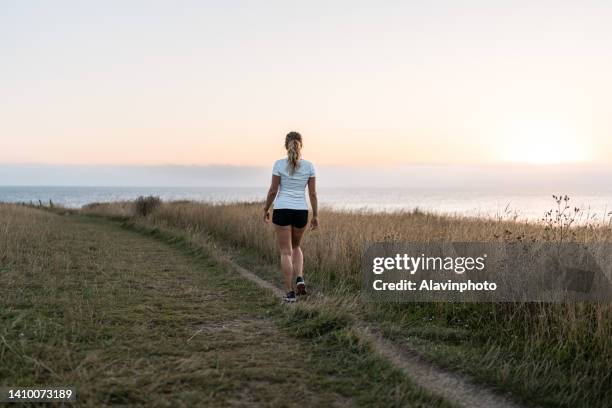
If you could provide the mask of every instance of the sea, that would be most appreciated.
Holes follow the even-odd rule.
[[[535,221],[542,219],[547,211],[557,209],[557,204],[552,196],[554,192],[537,191],[513,192],[504,191],[448,189],[444,190],[428,189],[352,188],[318,188],[319,206],[337,210],[350,211],[390,212],[419,210],[429,212],[462,216],[503,218],[508,219],[514,218]],[[91,202],[106,202],[132,200],[140,196],[154,195],[166,200],[190,200],[213,203],[251,202],[264,200],[267,190],[263,188],[189,187],[68,187],[0,186],[0,202],[21,202],[48,205],[50,201],[54,204],[76,209]],[[612,191],[568,194],[570,198],[568,203],[572,209],[580,208],[579,222],[609,222],[612,215]]]

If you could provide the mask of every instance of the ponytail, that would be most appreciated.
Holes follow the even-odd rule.
[[[290,132],[286,137],[285,144],[286,150],[287,148],[288,167],[289,174],[293,175],[299,166],[299,161],[301,157],[302,139],[301,135],[296,132]]]

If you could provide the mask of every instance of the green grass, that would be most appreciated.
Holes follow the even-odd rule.
[[[383,406],[449,406],[442,401],[420,390],[386,362],[376,357],[368,344],[361,344],[342,315],[328,315],[282,305],[266,291],[240,277],[212,259],[197,244],[160,230],[144,232],[121,228],[119,223],[99,218],[55,214],[25,207],[0,205],[0,384],[14,386],[72,385],[76,387],[78,404],[86,406],[113,404],[153,406],[225,406],[229,405],[312,406],[378,405]]]
[[[608,407],[612,405],[612,374],[608,369],[608,360],[600,359],[597,352],[590,345],[589,334],[594,330],[594,325],[581,327],[583,334],[581,343],[574,343],[571,349],[560,334],[556,342],[542,337],[537,343],[526,333],[533,328],[513,325],[500,321],[504,315],[503,309],[512,305],[494,304],[393,304],[351,302],[339,303],[337,313],[357,316],[381,328],[386,337],[398,343],[404,343],[417,350],[437,365],[464,374],[501,392],[510,391],[525,404],[549,407]],[[233,249],[238,253],[236,258],[247,264],[259,263],[257,270],[270,272],[276,268],[271,264],[265,266],[262,257],[250,250]],[[533,324],[538,324],[543,307],[532,304]],[[334,299],[334,294],[327,292],[327,296]]]
[[[612,407],[612,371],[611,367],[612,339],[604,335],[610,328],[610,305],[584,304],[553,305],[549,304],[449,304],[437,303],[380,304],[360,302],[358,293],[342,290],[336,291],[309,277],[317,273],[307,268],[305,272],[311,289],[329,300],[323,307],[333,307],[349,316],[357,316],[380,327],[386,337],[398,343],[405,343],[417,349],[431,361],[446,368],[469,375],[476,380],[504,392],[508,391],[527,404],[549,407]],[[260,245],[245,238],[237,220],[235,225],[228,214],[227,229],[217,232],[219,220],[215,220],[215,229],[211,234],[216,245],[231,253],[236,261],[271,282],[280,283],[280,275],[271,253],[264,253]],[[183,218],[176,222],[161,213],[148,218],[131,218],[129,222],[141,225],[145,228],[158,228],[171,234],[184,236],[187,241],[207,234],[205,217],[199,220],[202,225],[189,226],[189,219]],[[305,255],[309,257],[309,247],[305,246]],[[164,210],[175,216],[172,208]],[[239,239],[232,239],[233,230]],[[222,214],[218,208],[216,214]]]
[[[509,390],[528,403],[549,407],[565,406],[570,407],[607,407],[612,405],[612,374],[608,368],[608,363],[591,343],[590,334],[594,331],[595,321],[582,320],[582,336],[576,336],[577,341],[569,343],[561,336],[535,339],[529,336],[529,331],[544,319],[543,315],[551,305],[530,304],[524,312],[531,313],[532,325],[520,326],[501,321],[505,313],[500,309],[513,307],[505,304],[470,305],[437,304],[439,310],[432,314],[430,306],[417,304],[373,305],[363,306],[362,313],[366,320],[380,323],[386,336],[398,342],[405,342],[441,366],[467,374],[479,381],[502,390]],[[549,320],[551,334],[555,332],[555,323],[549,315],[545,315]],[[558,308],[589,307],[589,305],[557,305]]]

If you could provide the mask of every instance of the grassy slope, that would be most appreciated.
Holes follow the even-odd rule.
[[[559,228],[547,229],[537,225],[486,220],[447,218],[424,214],[357,214],[322,212],[323,228],[315,234],[307,234],[304,246],[307,261],[306,268],[309,283],[329,298],[339,298],[347,301],[333,306],[348,315],[357,315],[380,325],[388,337],[396,341],[409,343],[443,366],[469,373],[479,380],[512,392],[526,401],[550,407],[563,406],[609,407],[612,402],[612,306],[605,304],[584,304],[562,305],[540,304],[365,304],[358,301],[358,291],[352,287],[358,283],[359,257],[366,241],[386,239],[401,240],[419,239],[428,240],[549,240],[558,238]],[[218,206],[190,203],[168,203],[146,218],[131,218],[136,222],[193,236],[211,234],[215,240],[235,249],[238,261],[267,279],[279,281],[272,231],[261,227],[259,206],[246,204]],[[574,239],[587,241],[612,239],[609,226],[577,228]],[[130,216],[131,206],[125,203],[92,207],[90,211],[111,215]]]
[[[318,406],[364,404],[431,406],[447,405],[417,389],[384,362],[374,357],[367,345],[359,344],[348,326],[340,320],[329,326],[330,318],[309,315],[298,308],[289,311],[258,287],[228,272],[200,253],[189,253],[189,249],[121,229],[113,222],[76,216],[62,216],[23,207],[0,206],[0,384],[15,386],[52,385],[75,385],[79,402],[85,405],[115,403],[172,406],[201,404],[216,405],[255,403],[262,405],[297,405]]]

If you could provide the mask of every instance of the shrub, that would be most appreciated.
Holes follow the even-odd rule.
[[[160,198],[156,196],[146,196],[148,197],[139,196],[134,203],[134,211],[136,215],[145,217],[149,214],[153,212],[156,208],[160,206],[162,202]]]

